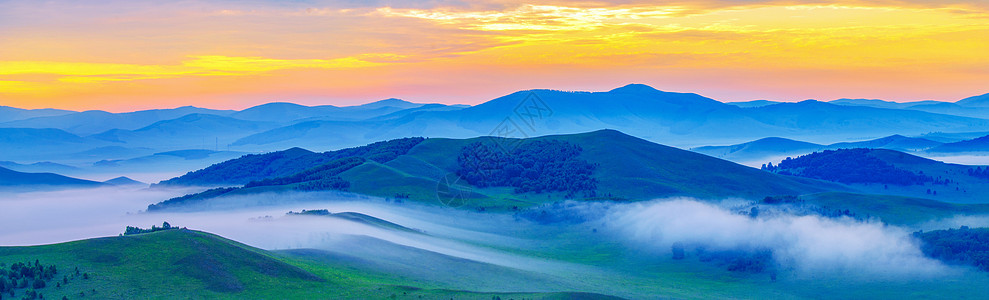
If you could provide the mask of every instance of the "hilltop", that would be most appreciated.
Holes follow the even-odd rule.
[[[564,199],[612,200],[631,201],[674,196],[689,196],[708,199],[725,197],[756,198],[780,194],[802,194],[843,189],[840,185],[773,174],[704,155],[657,144],[612,130],[603,130],[581,134],[547,136],[522,140],[490,137],[466,139],[403,139],[376,143],[362,147],[319,153],[293,149],[261,155],[251,155],[225,162],[160,183],[160,185],[235,186],[177,198],[148,207],[153,210],[193,203],[222,195],[239,195],[291,190],[340,190],[369,195],[434,203],[438,196],[462,197],[472,208],[483,209],[521,208]],[[458,178],[463,180],[451,186],[441,184]],[[512,147],[510,151],[500,155],[502,147]],[[491,164],[508,164],[501,167]]]

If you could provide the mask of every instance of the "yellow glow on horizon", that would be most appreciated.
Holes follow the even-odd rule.
[[[111,18],[100,19],[78,33],[61,27],[41,28],[39,32],[12,32],[0,40],[0,105],[42,106],[80,99],[151,98],[254,93],[276,94],[297,91],[311,95],[351,95],[371,90],[402,98],[402,91],[454,91],[459,95],[469,94],[478,82],[502,82],[500,86],[547,88],[567,77],[584,82],[609,82],[619,73],[623,82],[674,81],[687,77],[706,78],[711,82],[685,85],[684,91],[705,92],[701,89],[722,85],[755,93],[769,85],[775,94],[809,98],[837,96],[845,85],[853,92],[872,90],[876,97],[893,90],[899,98],[909,97],[911,88],[931,95],[984,93],[979,82],[989,82],[989,8],[975,5],[939,5],[931,2],[877,3],[838,0],[819,4],[759,2],[728,6],[716,1],[679,1],[676,5],[532,3],[423,8],[372,7],[368,8],[321,7],[296,9],[221,6],[201,13],[182,11],[172,13],[175,19],[134,17],[128,20],[135,30],[125,26],[99,27],[119,21]],[[764,85],[751,85],[753,74],[768,76]],[[58,39],[63,32],[85,34],[85,38]],[[186,29],[171,29],[172,22],[189,22]],[[519,74],[541,74],[534,81]],[[920,89],[916,83],[929,83],[932,87]]]

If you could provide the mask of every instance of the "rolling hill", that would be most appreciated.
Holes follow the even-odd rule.
[[[572,158],[593,166],[594,170],[586,181],[594,186],[588,189],[532,191],[519,186],[489,185],[474,181],[467,195],[473,208],[498,209],[525,207],[566,198],[641,200],[672,196],[761,198],[767,195],[788,194],[804,194],[832,190],[844,190],[841,186],[816,181],[777,175],[699,154],[653,143],[612,130],[603,130],[581,134],[547,136],[522,140],[487,137],[460,139],[395,140],[352,149],[315,153],[300,149],[294,149],[262,155],[251,155],[222,163],[159,183],[165,185],[221,186],[246,185],[240,188],[213,190],[203,195],[192,195],[167,201],[150,208],[155,210],[204,200],[221,195],[238,195],[289,190],[312,190],[313,185],[332,185],[336,189],[375,196],[404,198],[425,202],[437,201],[438,183],[449,176],[466,175],[462,157],[467,146],[476,144],[485,147],[499,147],[513,143],[522,149],[541,142],[561,143],[578,147],[580,154]],[[541,178],[535,173],[529,182],[564,179]],[[373,156],[382,151],[388,156]],[[543,173],[552,174],[547,168]]]

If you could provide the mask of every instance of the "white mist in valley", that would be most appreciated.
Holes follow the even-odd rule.
[[[714,249],[732,250],[771,249],[773,258],[784,266],[791,268],[799,275],[824,274],[839,272],[846,274],[894,276],[925,276],[946,274],[952,270],[938,261],[925,257],[908,230],[875,222],[864,222],[847,218],[831,219],[814,215],[798,216],[787,214],[773,214],[756,218],[737,213],[720,206],[688,199],[672,199],[632,204],[614,208],[605,221],[622,237],[634,244],[651,248],[657,253],[670,254],[672,243],[679,242],[689,245],[700,245]]]
[[[143,212],[147,205],[192,192],[188,189],[174,190],[100,188],[60,191],[4,194],[0,199],[0,229],[0,246],[49,244],[96,237],[115,236],[123,232],[126,225],[147,228],[167,222],[175,226],[205,231],[263,249],[276,250],[309,248],[339,250],[352,241],[352,236],[365,236],[395,244],[465,259],[531,271],[547,271],[578,268],[570,264],[543,259],[534,259],[476,245],[482,244],[504,248],[512,248],[532,241],[500,233],[498,229],[517,222],[510,215],[488,214],[435,206],[390,203],[381,198],[346,195],[338,193],[276,193],[222,198],[216,200],[223,208],[183,211]],[[304,215],[285,216],[288,211],[326,209],[332,212],[357,212],[388,221],[424,233],[418,234],[387,229],[338,218]]]

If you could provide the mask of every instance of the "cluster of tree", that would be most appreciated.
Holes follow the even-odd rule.
[[[805,201],[794,195],[780,195],[778,196],[768,196],[760,201],[764,204],[801,204]]]
[[[989,228],[971,228],[963,226],[959,229],[937,230],[924,232],[920,231],[916,232],[912,235],[923,241],[921,249],[925,255],[946,262],[973,266],[983,271],[989,271]]]
[[[132,235],[137,234],[150,233],[159,231],[176,229],[180,229],[179,227],[175,227],[171,226],[168,222],[163,222],[162,226],[160,227],[154,225],[148,229],[144,229],[137,227],[130,226],[126,226],[125,230],[124,235]]]
[[[296,148],[264,154],[251,154],[216,164],[201,170],[190,172],[182,176],[164,181],[159,184],[168,185],[205,186],[223,184],[245,184],[249,182],[272,178],[290,176],[308,169],[348,157],[359,157],[383,163],[405,154],[413,147],[426,139],[421,137],[413,137],[373,143],[369,145],[320,153],[316,153],[300,148]]]
[[[557,140],[540,140],[536,141],[526,141],[518,145],[510,153],[498,150],[484,143],[473,143],[464,147],[459,154],[457,174],[472,185],[480,187],[514,187],[516,193],[566,192],[568,199],[581,194],[585,197],[596,197],[597,181],[591,177],[597,166],[577,157],[583,151],[580,146]]]
[[[332,153],[333,160],[347,157],[362,157],[380,163],[385,163],[405,154],[414,147],[426,139],[422,137],[412,137],[387,141],[377,142],[364,146],[339,150],[325,153],[328,154]]]
[[[774,166],[770,163],[762,167],[763,170],[785,175],[792,175],[844,183],[877,183],[901,185],[914,185],[934,181],[930,176],[898,168],[870,154],[873,149],[860,148],[850,149],[827,150],[820,152],[816,152],[795,158],[788,157],[778,165]]]
[[[348,157],[340,159],[315,167],[311,168],[289,176],[265,179],[257,181],[252,181],[243,186],[246,188],[262,186],[272,186],[283,185],[313,181],[317,181],[328,178],[335,177],[341,173],[359,165],[367,160],[361,157]]]
[[[168,207],[181,205],[193,202],[202,201],[206,199],[217,197],[222,195],[239,189],[240,188],[216,188],[207,190],[199,193],[191,194],[173,198],[154,204],[149,205],[147,211],[155,211],[164,209]]]
[[[322,191],[333,190],[346,191],[350,186],[350,182],[347,181],[337,176],[332,177],[322,178],[316,180],[310,181],[299,184],[294,187],[295,190],[304,191]]]
[[[770,271],[774,268],[775,263],[772,256],[772,251],[769,249],[743,250],[710,250],[703,246],[697,248],[695,252],[699,260],[705,262],[714,262],[725,267],[728,270],[733,272],[760,273]]]
[[[979,178],[988,179],[989,179],[989,167],[985,168],[981,168],[981,166],[979,167],[973,168],[969,168],[968,171],[968,175]]]
[[[55,265],[43,266],[37,259],[34,262],[14,263],[7,268],[4,264],[0,264],[0,300],[5,293],[13,297],[18,289],[28,289],[25,293],[26,298],[33,299],[37,297],[35,290],[42,289],[50,285],[50,281],[54,280],[59,271]],[[60,287],[62,283],[56,281],[56,285]],[[64,277],[65,283],[68,283],[68,278]]]
[[[296,212],[290,211],[286,214],[289,215],[308,215],[327,216],[332,214],[328,211],[328,209],[306,210],[304,209],[300,212]]]
[[[806,203],[806,201],[798,196],[792,195],[780,195],[778,196],[767,196],[760,201],[761,204],[771,205],[792,204],[803,211],[803,213],[816,215],[832,219],[847,217],[859,220],[864,220],[869,218],[869,215],[864,218],[849,210],[850,209],[833,208],[826,206],[822,206]],[[757,216],[759,212],[758,207],[752,207],[748,214],[753,218]]]

